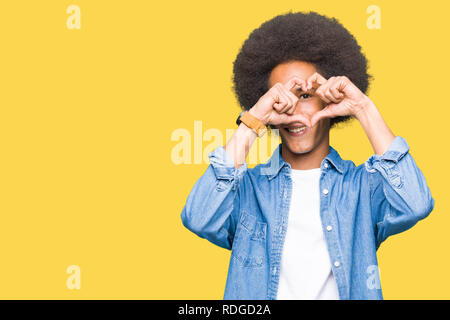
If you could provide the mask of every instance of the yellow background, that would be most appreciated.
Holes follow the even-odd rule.
[[[448,95],[449,53],[448,40],[450,6],[448,1],[330,1],[107,1],[93,0],[5,1],[0,3],[0,107],[0,298],[7,299],[222,299],[224,291],[230,252],[197,237],[182,226],[180,214],[192,186],[206,168],[207,164],[175,165],[171,160],[171,150],[178,143],[170,140],[173,130],[184,128],[193,133],[194,120],[202,120],[204,130],[234,128],[234,121],[240,110],[231,89],[232,63],[242,43],[253,29],[277,14],[311,10],[338,18],[356,37],[370,61],[370,72],[375,78],[368,93],[394,133],[405,138],[410,146],[410,151],[426,178],[437,205],[430,216],[410,230],[387,240],[378,251],[383,292],[386,299],[450,299],[449,257],[448,146]],[[359,123],[354,121],[344,127],[331,130],[331,144],[343,157],[360,164],[374,153]],[[373,3],[381,8],[382,30],[368,30],[366,8]],[[81,30],[68,30],[66,9],[72,3],[81,8]],[[68,290],[66,267],[77,264],[81,269],[81,290]]]

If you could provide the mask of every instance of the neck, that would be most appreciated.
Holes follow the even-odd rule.
[[[329,146],[329,139],[324,139],[324,141],[314,148],[308,152],[302,153],[294,153],[286,147],[282,146],[281,154],[284,160],[289,163],[292,169],[297,170],[306,170],[310,169],[319,168],[324,158],[328,155],[330,151]]]

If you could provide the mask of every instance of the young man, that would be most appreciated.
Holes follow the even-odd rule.
[[[238,119],[239,126],[225,147],[220,146],[209,154],[210,165],[194,186],[181,213],[183,224],[191,231],[217,245],[232,250],[224,299],[382,299],[376,253],[379,246],[388,236],[407,230],[429,214],[434,209],[434,201],[422,173],[409,152],[409,146],[404,138],[393,134],[370,99],[365,94],[368,86],[367,61],[353,36],[338,21],[313,13],[290,13],[273,18],[255,30],[245,42],[234,64],[234,88],[241,104],[245,110]],[[335,149],[329,145],[329,131],[335,124],[353,119],[359,121],[375,152],[365,163],[357,166],[350,160],[343,160]],[[249,169],[244,160],[255,138],[262,135],[266,126],[279,130],[282,141],[268,162]]]

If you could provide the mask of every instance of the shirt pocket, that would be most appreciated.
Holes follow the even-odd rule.
[[[266,260],[266,243],[267,223],[260,221],[253,215],[245,211],[243,211],[239,222],[233,242],[232,251],[231,255],[238,261],[241,266],[251,268],[264,267]]]

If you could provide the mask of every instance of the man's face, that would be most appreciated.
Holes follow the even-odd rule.
[[[313,128],[309,128],[302,134],[288,131],[288,127],[294,125],[280,125],[276,126],[279,131],[282,141],[283,146],[288,147],[283,149],[294,154],[300,154],[307,153],[315,149],[320,143],[329,143],[328,137],[330,125],[330,118],[321,119]],[[316,72],[316,68],[312,64],[300,61],[294,61],[280,64],[272,70],[269,80],[269,87],[272,87],[275,83],[279,82],[283,84],[287,82],[291,77],[296,76],[306,81],[312,75]],[[299,88],[295,94],[299,99],[295,111],[296,114],[302,114],[310,119],[315,112],[319,111],[325,107],[326,103],[312,92],[306,93]]]

